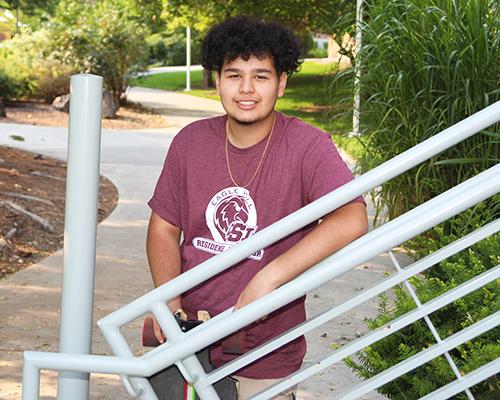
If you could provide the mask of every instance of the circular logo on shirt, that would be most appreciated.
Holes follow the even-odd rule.
[[[257,229],[257,215],[254,202],[248,190],[240,187],[230,187],[217,192],[210,201],[207,207],[205,216],[207,225],[215,241],[225,243],[237,243],[250,237]]]

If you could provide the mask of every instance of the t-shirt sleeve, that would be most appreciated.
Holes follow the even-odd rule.
[[[354,179],[352,172],[341,157],[335,146],[327,134],[322,134],[313,140],[308,147],[304,156],[303,163],[303,173],[302,177],[305,190],[304,192],[305,196],[304,200],[307,205]],[[364,197],[360,196],[350,201],[364,203]]]
[[[180,154],[182,150],[182,144],[178,141],[176,136],[169,149],[163,167],[155,188],[153,195],[148,204],[152,210],[164,220],[182,229],[181,218],[180,200],[181,194],[181,176],[182,170]]]

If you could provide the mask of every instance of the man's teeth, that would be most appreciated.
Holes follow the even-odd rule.
[[[237,103],[244,105],[251,105],[255,104],[255,101],[240,101]]]

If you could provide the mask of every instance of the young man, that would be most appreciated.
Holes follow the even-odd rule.
[[[148,229],[147,252],[155,287],[162,284],[228,248],[351,180],[352,174],[342,160],[327,134],[301,121],[275,111],[276,100],[284,95],[288,76],[299,68],[299,47],[296,38],[281,25],[265,23],[246,17],[237,17],[213,27],[203,42],[203,67],[216,71],[216,88],[227,115],[198,121],[184,128],[173,140],[154,194],[149,204],[153,211]],[[192,317],[200,310],[207,310],[213,316],[234,305],[238,309],[276,289],[366,232],[367,226],[365,206],[361,197],[324,217],[321,223],[309,226],[260,251],[170,303],[171,310],[183,309]],[[301,337],[237,372],[236,377],[240,382],[240,398],[245,399],[300,368],[305,352],[305,339]],[[251,349],[305,320],[304,297],[245,328],[245,351]],[[212,346],[211,354],[214,365],[219,366],[233,359],[234,355],[223,353],[221,343]],[[163,342],[160,330],[156,325],[156,336]],[[293,394],[284,394],[281,398],[293,398]],[[182,231],[184,242],[179,246]]]

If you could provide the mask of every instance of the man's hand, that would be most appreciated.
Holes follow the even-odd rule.
[[[368,227],[365,206],[361,203],[350,203],[334,211],[325,217],[316,227],[297,243],[285,252],[268,264],[256,274],[241,293],[235,306],[235,310],[243,307],[295,278],[311,267],[365,233]]]
[[[252,278],[240,295],[235,306],[235,310],[239,309],[264,296],[272,291],[278,287],[276,283],[273,279],[266,278],[266,270],[265,268],[262,270]]]
[[[166,337],[164,336],[162,331],[159,325],[156,320],[156,319],[153,318],[153,328],[154,334],[156,338],[160,343],[164,343],[166,339]]]

